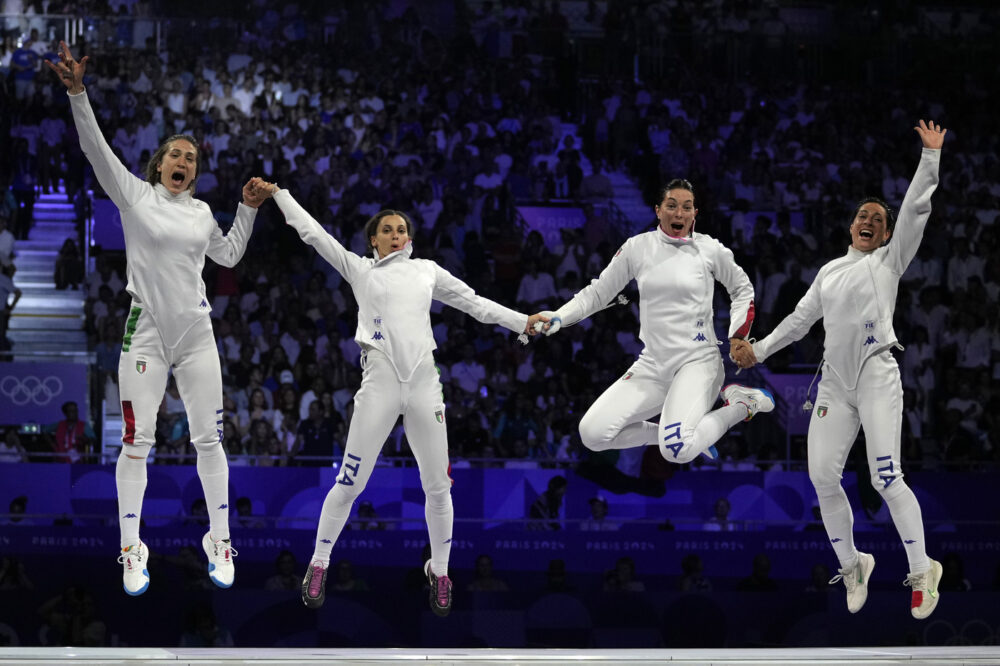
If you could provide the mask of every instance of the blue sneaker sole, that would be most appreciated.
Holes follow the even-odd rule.
[[[144,569],[143,574],[147,576],[147,581],[143,587],[136,591],[131,591],[123,584],[123,589],[128,595],[133,597],[141,595],[149,589],[148,571]]]
[[[208,570],[210,578],[214,584],[218,587],[223,589],[227,589],[231,587],[232,583],[227,584],[223,583],[211,574],[215,571],[215,564],[208,564]]]

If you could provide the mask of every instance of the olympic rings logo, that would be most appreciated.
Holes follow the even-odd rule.
[[[32,403],[41,406],[47,405],[63,392],[63,382],[57,376],[50,376],[43,379],[30,375],[21,378],[11,375],[7,375],[0,382],[0,393],[7,398],[15,405],[22,406]]]

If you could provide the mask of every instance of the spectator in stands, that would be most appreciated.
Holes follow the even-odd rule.
[[[561,530],[560,514],[568,483],[564,476],[556,475],[549,479],[546,490],[542,492],[529,508],[528,517],[531,521],[527,523],[528,530]]]
[[[275,561],[275,574],[268,578],[264,584],[264,589],[268,591],[297,591],[301,582],[301,575],[298,571],[298,565],[295,556],[288,550],[282,550],[279,554]]]
[[[348,559],[342,559],[336,563],[333,567],[336,573],[336,577],[332,583],[332,587],[335,591],[342,592],[367,592],[370,588],[365,580],[355,577],[354,572],[353,565]]]
[[[753,558],[751,574],[737,583],[737,589],[741,591],[772,591],[778,588],[777,583],[770,577],[771,563],[770,558],[764,553],[758,553]]]
[[[710,580],[705,577],[703,573],[704,567],[702,560],[697,554],[692,553],[687,555],[682,559],[681,564],[682,575],[679,587],[681,592],[687,592],[708,593],[712,591],[712,584]]]
[[[0,269],[13,265],[15,238],[13,234],[8,228],[9,218],[5,215],[0,215]]]
[[[739,528],[737,524],[729,519],[729,515],[731,508],[730,501],[723,497],[716,500],[714,504],[713,514],[709,521],[703,524],[702,529],[705,531],[721,531],[723,532],[734,531]]]
[[[84,274],[83,262],[74,240],[67,237],[60,250],[55,264],[54,281],[57,289],[64,290],[68,288],[77,289],[83,280]]]
[[[474,580],[466,586],[466,590],[470,592],[509,592],[509,586],[505,581],[494,576],[493,561],[490,555],[485,554],[481,554],[476,558],[475,575]]]
[[[7,334],[10,318],[15,307],[23,294],[22,290],[14,285],[13,279],[16,269],[13,263],[0,267],[0,359],[4,356],[3,352],[9,352],[14,344],[7,338]]]
[[[620,528],[620,524],[614,521],[607,520],[608,510],[608,502],[602,495],[598,495],[589,499],[589,505],[590,517],[581,522],[580,529],[586,531],[616,531]]]
[[[12,426],[6,429],[3,440],[4,441],[0,441],[0,463],[6,463],[29,462],[29,457],[27,451],[22,444],[16,428]]]
[[[46,427],[45,431],[49,436],[50,444],[56,455],[53,461],[74,463],[82,461],[86,462],[85,456],[94,452],[94,446],[97,440],[96,436],[90,424],[80,419],[78,404],[74,401],[67,401],[60,407],[65,418]]]
[[[628,556],[619,558],[616,562],[615,568],[607,572],[604,579],[603,590],[606,592],[644,592],[646,589],[644,582],[636,579],[635,561]]]

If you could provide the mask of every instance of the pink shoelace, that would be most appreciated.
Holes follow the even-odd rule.
[[[447,607],[449,603],[449,597],[452,584],[448,576],[441,576],[436,578],[437,588],[435,591],[438,605],[442,607]]]
[[[321,564],[317,563],[311,564],[312,572],[308,589],[308,595],[312,598],[318,598],[322,591],[322,582],[325,569]]]

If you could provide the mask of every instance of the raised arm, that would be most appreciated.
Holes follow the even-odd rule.
[[[897,274],[902,275],[918,250],[931,209],[931,197],[939,182],[939,165],[944,138],[947,130],[932,121],[927,123],[920,119],[918,126],[914,128],[920,136],[923,146],[919,164],[902,203],[892,238],[887,247],[886,259]]]
[[[89,55],[77,61],[73,58],[65,42],[60,42],[60,64],[45,60],[47,66],[56,73],[67,88],[73,116],[79,135],[81,147],[92,166],[99,183],[114,203],[123,212],[131,208],[142,194],[146,185],[126,168],[116,156],[102,134],[83,85],[83,80]]]
[[[285,217],[287,223],[297,231],[304,242],[311,246],[343,276],[349,283],[353,282],[358,273],[365,265],[365,260],[344,248],[342,244],[325,231],[319,223],[295,201],[289,192],[268,182],[262,185],[271,189],[275,200]]]
[[[535,318],[510,309],[491,300],[477,295],[471,287],[432,261],[435,271],[435,284],[432,297],[471,316],[482,323],[499,324],[516,333],[529,332],[529,328],[529,323],[534,323]]]
[[[217,226],[211,236],[207,254],[212,260],[221,265],[231,267],[240,261],[244,253],[252,231],[253,225],[259,206],[268,198],[272,196],[273,192],[271,188],[266,186],[261,179],[255,178],[247,182],[243,188],[243,201],[238,206],[233,224],[228,233],[223,235],[221,230]]]

